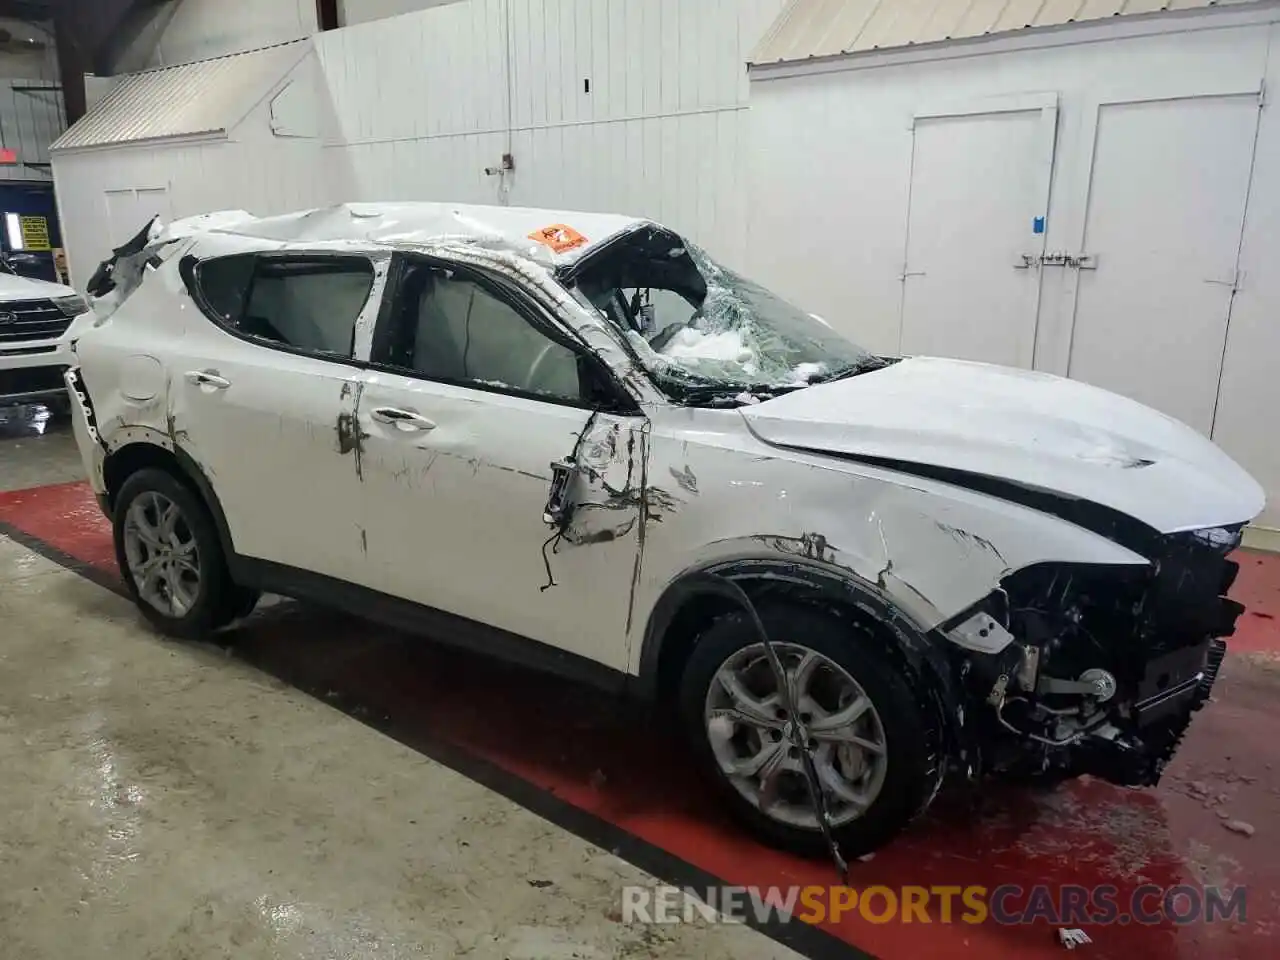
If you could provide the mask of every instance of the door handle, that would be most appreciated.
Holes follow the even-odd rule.
[[[393,425],[403,430],[416,430],[429,431],[436,428],[436,424],[429,419],[415,412],[397,408],[381,407],[373,410],[371,415],[374,420],[380,423]]]
[[[185,379],[193,385],[205,387],[210,387],[221,390],[231,387],[231,382],[217,374],[216,371],[190,371],[185,374]]]

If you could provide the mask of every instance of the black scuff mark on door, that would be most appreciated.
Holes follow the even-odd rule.
[[[646,543],[646,531],[650,519],[649,496],[641,495],[640,500],[640,512],[638,520],[638,540],[631,582],[625,629],[625,633],[629,636],[632,630],[637,593],[642,573]],[[653,422],[646,419],[640,430],[643,442],[640,459],[640,488],[642,492],[648,491],[648,463],[651,447],[649,440]],[[628,443],[629,461],[629,479],[634,463],[635,437],[634,430]]]
[[[363,482],[363,462],[364,442],[370,435],[362,430],[357,413],[364,384],[357,384],[355,388],[353,410],[341,412],[337,418],[336,431],[340,455],[353,454],[357,477]]]
[[[698,484],[696,475],[686,463],[682,471],[673,466],[669,469],[672,476],[682,488],[691,493],[697,495],[698,493]]]
[[[609,528],[598,530],[583,534],[567,534],[565,540],[576,546],[584,546],[614,542],[627,536],[637,527],[638,518],[633,517],[618,528]]]
[[[368,554],[368,541],[367,530],[363,526],[360,530],[361,546],[362,553],[367,556]]]

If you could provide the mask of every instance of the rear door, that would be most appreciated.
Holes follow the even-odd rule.
[[[556,647],[622,671],[627,667],[626,633],[641,533],[640,494],[646,441],[643,418],[599,362],[570,340],[514,284],[429,258],[406,256],[393,269],[395,288],[379,320],[371,370],[359,403],[359,426],[363,437],[362,493],[367,503],[368,550],[388,593]],[[563,537],[543,520],[552,481],[551,463],[571,457],[588,467],[571,491],[575,517]]]
[[[369,581],[361,530],[359,440],[355,432],[355,407],[362,374],[355,336],[362,317],[371,324],[382,287],[369,257],[325,253],[245,254],[183,261],[184,278],[207,322],[188,321],[178,369],[174,369],[172,437],[200,464],[220,500],[237,554],[365,585]]]

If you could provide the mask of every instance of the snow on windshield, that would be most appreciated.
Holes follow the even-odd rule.
[[[767,383],[772,386],[802,386],[826,371],[828,363],[804,361],[788,369],[775,363],[752,342],[749,331],[744,329],[712,330],[686,327],[681,329],[656,352],[640,334],[630,333],[630,338],[645,359],[662,367],[669,373],[680,371],[711,380],[753,383]]]
[[[803,387],[816,380],[849,373],[875,359],[827,325],[750,280],[718,264],[701,249],[663,228],[650,225],[632,234],[585,268],[575,288],[575,295],[598,311],[627,337],[642,364],[677,395],[683,390],[772,391]]]
[[[631,334],[643,359],[654,361],[664,372],[714,382],[781,388],[805,386],[814,379],[863,359],[866,354],[834,333],[827,324],[822,323],[749,280],[722,267],[692,243],[684,249],[706,284],[706,297],[685,324],[668,337],[659,336],[650,340]]]

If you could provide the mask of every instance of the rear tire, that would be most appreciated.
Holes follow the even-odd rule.
[[[833,832],[846,860],[868,853],[888,843],[928,806],[938,782],[937,735],[929,715],[917,701],[906,675],[883,651],[879,639],[852,621],[800,604],[773,603],[757,610],[773,644],[786,653],[783,666],[798,678],[814,654],[831,690],[843,683],[847,689],[842,700],[819,706],[814,698],[831,699],[831,694],[815,694],[798,701],[816,756],[824,757],[823,774],[835,777],[841,792],[827,791],[828,803],[842,811]],[[735,611],[718,619],[699,637],[685,667],[680,689],[682,719],[701,766],[711,777],[733,815],[772,846],[807,855],[824,855],[827,850],[794,750],[785,751],[790,761],[778,757],[785,785],[765,787],[765,777],[731,776],[724,767],[755,762],[770,749],[770,741],[787,746],[790,729],[758,728],[733,706],[744,702],[753,718],[759,705],[782,716],[772,672],[758,662],[764,655],[757,631],[745,613]],[[830,723],[864,696],[871,707],[836,734]],[[747,701],[724,695],[727,683],[752,696]],[[828,729],[816,732],[824,712]],[[854,736],[868,748],[843,742]],[[733,673],[746,663],[748,673]],[[813,713],[805,713],[805,702],[812,704]]]
[[[178,639],[202,639],[252,610],[258,599],[258,592],[237,586],[230,578],[221,542],[209,510],[198,495],[174,475],[162,469],[145,468],[127,478],[115,499],[113,530],[117,559],[126,587],[145,618],[160,632]]]

